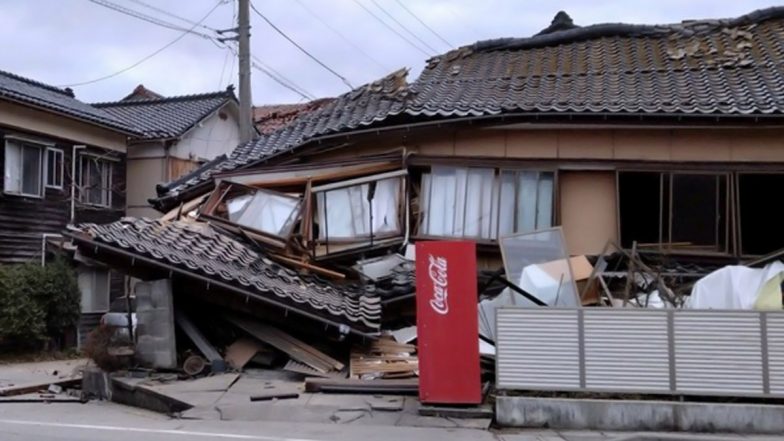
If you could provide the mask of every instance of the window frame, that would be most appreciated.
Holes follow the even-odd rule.
[[[45,161],[44,168],[45,172],[43,178],[44,184],[44,188],[49,188],[61,190],[64,189],[64,170],[65,156],[63,148],[50,147],[46,147],[45,152]],[[49,165],[50,153],[60,157],[60,165],[59,170],[54,171],[59,178],[59,185],[49,183]]]
[[[633,168],[625,169],[620,168],[616,171],[616,196],[617,234],[619,245],[623,246],[626,241],[622,234],[621,197],[621,173],[654,173],[658,175],[659,184],[658,229],[658,243],[643,248],[638,244],[638,252],[652,251],[686,255],[711,255],[722,256],[737,255],[737,249],[738,242],[735,236],[737,227],[735,198],[736,186],[736,173],[732,171],[712,170],[698,170],[680,169],[670,170]],[[673,177],[678,175],[704,175],[713,176],[717,179],[716,192],[716,238],[715,249],[691,249],[683,247],[673,246],[672,236],[674,216],[673,211],[673,194],[674,190]],[[721,177],[725,179],[726,193],[724,197],[724,210],[720,212]],[[724,232],[719,231],[719,216],[724,216]],[[724,238],[723,248],[719,239],[722,234]],[[666,214],[666,233],[664,222]]]
[[[117,160],[107,158],[97,154],[91,153],[81,153],[79,156],[79,202],[84,205],[106,208],[111,208],[113,200],[112,187],[114,169],[113,165]],[[86,188],[84,168],[86,159],[96,161],[103,169],[104,165],[108,171],[108,176],[103,184],[108,186],[101,188],[102,194],[101,202],[97,203],[86,200],[89,193]],[[104,201],[103,195],[107,199]],[[89,189],[90,192],[95,190]]]
[[[549,216],[550,220],[550,225],[538,227],[529,232],[553,228],[558,225],[558,168],[545,166],[527,166],[475,164],[434,163],[428,166],[422,167],[423,171],[419,180],[419,200],[420,206],[416,221],[417,230],[414,238],[425,239],[459,239],[472,240],[480,244],[497,245],[501,237],[500,231],[502,184],[501,177],[503,173],[513,173],[515,178],[514,185],[514,215],[513,228],[517,228],[517,221],[519,198],[518,192],[520,187],[519,182],[519,175],[525,172],[536,173],[536,187],[535,218],[538,222],[539,210],[539,195],[541,178],[543,174],[550,174],[552,184]],[[424,175],[431,173],[434,166],[470,169],[493,169],[493,178],[491,194],[492,199],[490,213],[494,217],[491,221],[491,237],[484,237],[428,234],[423,230],[426,217],[423,200],[430,201],[430,195],[424,197]],[[508,235],[523,234],[527,231],[513,231]]]
[[[4,140],[4,172],[3,193],[8,195],[33,198],[41,199],[45,196],[44,178],[45,168],[44,164],[45,158],[43,152],[49,145],[33,141],[23,138],[11,136],[6,136]],[[24,192],[24,156],[23,152],[25,148],[33,148],[38,150],[39,158],[39,169],[38,173],[39,189],[39,194],[27,193]],[[9,191],[6,179],[5,178],[8,165],[8,150],[11,143],[15,144],[19,151],[19,164],[16,165],[19,172],[19,191]]]
[[[107,268],[103,268],[87,266],[80,266],[77,270],[77,283],[79,287],[80,295],[80,311],[83,313],[104,313],[109,311],[111,303],[111,282],[112,274],[111,270]],[[106,273],[105,300],[106,309],[97,308],[94,306],[101,302],[102,304],[98,306],[103,306],[102,302],[94,301],[97,299],[96,288],[102,288],[97,286],[98,277],[98,273]],[[89,283],[89,294],[85,288],[84,283]],[[90,301],[86,303],[88,293]]]

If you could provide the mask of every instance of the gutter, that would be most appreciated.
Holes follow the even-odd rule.
[[[169,271],[169,277],[176,273],[183,276],[205,282],[208,289],[212,285],[249,297],[274,307],[282,309],[287,313],[291,311],[304,317],[324,323],[326,327],[334,326],[340,334],[350,333],[361,337],[376,338],[378,334],[359,331],[344,323],[340,323],[309,312],[293,308],[276,300],[268,298],[219,280],[214,280],[208,277],[185,270],[144,256],[140,256],[113,246],[85,238],[84,236],[67,230],[63,234],[78,243],[92,248],[96,255],[102,250],[129,258],[132,266],[138,261]]]

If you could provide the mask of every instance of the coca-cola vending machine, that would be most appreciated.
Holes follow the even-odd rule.
[[[423,241],[416,243],[417,330],[419,367],[419,398],[422,403],[453,404],[481,404],[481,389],[478,334],[476,248],[475,243],[468,241]]]

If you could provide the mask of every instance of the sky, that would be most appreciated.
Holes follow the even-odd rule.
[[[774,1],[750,0],[415,0],[253,0],[253,5],[284,33],[321,62],[326,68],[302,53],[251,10],[251,51],[260,66],[275,71],[299,93],[284,87],[256,68],[252,69],[253,100],[255,105],[303,102],[308,97],[336,96],[360,86],[401,68],[410,68],[409,80],[414,80],[429,57],[480,40],[507,37],[527,37],[545,28],[560,9],[566,11],[578,26],[611,22],[655,24],[679,22],[686,19],[728,18],[778,4]],[[0,40],[3,45],[0,69],[57,86],[71,86],[79,99],[88,102],[120,100],[139,84],[165,96],[212,92],[238,84],[236,56],[224,44],[179,30],[192,29],[216,38],[215,30],[235,27],[236,0],[0,0]],[[105,3],[168,22],[180,29],[170,29],[109,9]],[[193,26],[206,16],[201,26]]]

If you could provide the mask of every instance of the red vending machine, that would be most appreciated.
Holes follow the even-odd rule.
[[[419,398],[422,403],[445,404],[481,404],[481,390],[478,333],[476,247],[473,241],[423,241],[416,243],[416,288],[418,353],[419,361]]]

